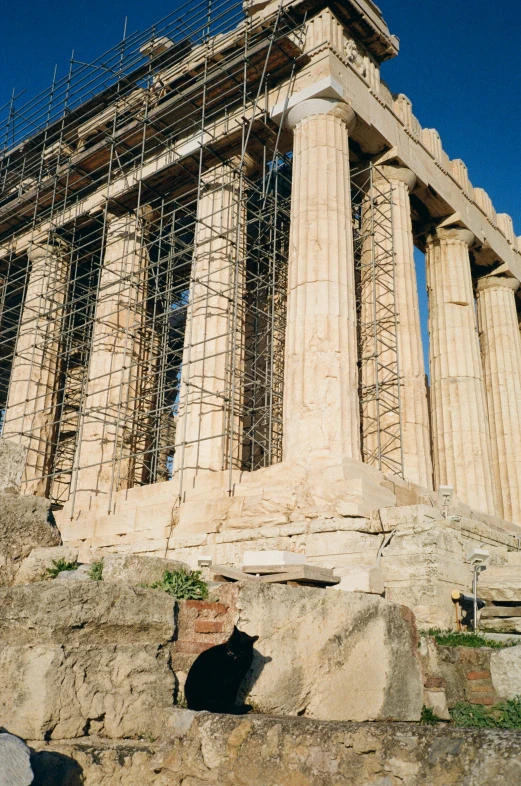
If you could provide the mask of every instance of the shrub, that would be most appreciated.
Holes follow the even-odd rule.
[[[423,705],[420,718],[420,724],[425,725],[436,725],[441,722],[441,719],[435,714],[433,710],[425,705]]]
[[[88,574],[91,579],[95,581],[101,581],[103,573],[103,559],[95,561],[91,564]]]
[[[69,562],[63,558],[59,558],[58,560],[52,560],[53,566],[46,569],[46,574],[47,572],[49,578],[56,578],[58,574],[64,571],[76,571],[80,564],[76,561]]]
[[[204,600],[208,598],[209,591],[207,583],[202,579],[200,571],[192,571],[188,572],[182,569],[174,571],[165,571],[161,580],[155,582],[149,586],[153,589],[163,590],[172,596],[178,599],[191,600]]]

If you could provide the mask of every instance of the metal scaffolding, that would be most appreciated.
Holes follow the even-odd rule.
[[[361,439],[363,461],[383,471],[389,471],[403,477],[403,461],[398,330],[398,316],[396,306],[395,260],[393,238],[392,185],[377,167],[371,164],[355,167],[352,174],[352,194],[354,245],[357,287],[360,396]]]
[[[261,24],[245,17],[240,2],[189,2],[146,32],[132,34],[92,64],[79,63],[72,57],[67,76],[21,108],[13,98],[0,129],[4,144],[0,160],[0,404],[4,437],[18,440],[29,449],[25,492],[46,495],[58,508],[68,503],[73,513],[76,496],[86,490],[96,495],[102,485],[109,511],[115,491],[178,477],[204,469],[205,447],[186,425],[188,408],[221,420],[211,435],[220,445],[222,469],[256,469],[281,460],[283,363],[291,172],[290,140],[269,117],[267,95],[276,84],[290,81],[302,52],[302,21],[282,9]],[[197,319],[205,311],[223,335],[200,335]],[[205,199],[212,207],[203,215],[200,208]],[[211,272],[205,266],[205,256],[214,261]]]
[[[304,48],[305,15],[295,18],[281,5],[273,16],[256,21],[245,16],[240,2],[189,2],[146,32],[133,34],[90,65],[71,60],[68,75],[21,108],[13,98],[0,129],[5,142],[0,158],[0,403],[3,437],[21,442],[28,450],[24,492],[49,497],[56,508],[88,510],[94,496],[111,512],[115,493],[131,488],[175,479],[179,500],[199,472],[228,471],[228,490],[232,491],[235,471],[258,469],[282,460],[282,410],[293,137],[270,119],[269,104],[288,102],[295,72],[309,60]],[[358,284],[363,456],[367,463],[402,474],[400,395],[390,185],[371,168],[359,163],[353,175],[353,215]]]

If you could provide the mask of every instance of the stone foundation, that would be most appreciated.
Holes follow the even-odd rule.
[[[379,565],[386,598],[411,607],[421,627],[450,627],[456,622],[451,590],[469,591],[472,577],[465,557],[470,546],[488,545],[494,564],[503,564],[508,550],[518,549],[518,527],[491,516],[476,513],[454,497],[445,519],[436,505],[433,493],[356,461],[336,462],[325,458],[310,465],[301,463],[275,465],[252,473],[235,473],[232,495],[227,494],[228,473],[216,473],[195,478],[181,502],[175,497],[176,481],[120,491],[110,514],[99,504],[71,519],[66,508],[57,514],[64,542],[79,549],[80,560],[90,561],[92,553],[119,552],[164,556],[183,561],[196,568],[199,555],[210,556],[214,563],[241,567],[244,550],[285,550],[305,554],[307,563],[334,569],[337,576],[349,578],[356,567],[359,583],[346,582],[350,589],[365,590],[371,583],[360,576]],[[379,555],[384,540],[395,533]]]

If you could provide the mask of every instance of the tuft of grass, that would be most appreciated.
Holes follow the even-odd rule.
[[[79,565],[78,561],[73,561],[69,562],[63,558],[59,558],[58,560],[52,560],[52,567],[47,568],[46,571],[48,577],[53,579],[57,577],[60,572],[67,571],[74,571],[78,569]]]
[[[487,707],[482,705],[475,705],[464,702],[458,702],[454,708],[450,710],[454,725],[459,727],[474,728],[482,728],[521,729],[521,696],[518,696],[513,699],[499,703],[491,707]]]
[[[103,574],[103,558],[100,559],[92,563],[88,572],[89,577],[93,580],[98,582],[102,580]]]
[[[459,632],[448,630],[443,630],[436,628],[432,628],[426,631],[422,631],[420,635],[427,635],[435,638],[437,644],[441,646],[451,646],[449,647],[461,646],[474,648],[489,647],[487,648],[498,649],[508,647],[515,646],[516,642],[510,641],[499,641],[489,640],[481,635],[470,632]]]
[[[161,580],[155,582],[149,586],[150,588],[164,591],[177,599],[190,600],[204,600],[208,599],[209,591],[207,583],[201,577],[201,571],[187,571],[181,569],[174,571],[165,571]]]
[[[187,709],[188,707],[186,699],[184,695],[185,694],[179,694],[175,702],[175,706],[179,708]]]
[[[436,725],[442,721],[435,713],[432,708],[429,708],[425,705],[423,705],[420,718],[420,725],[429,725],[431,726]]]

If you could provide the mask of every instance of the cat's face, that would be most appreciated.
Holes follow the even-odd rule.
[[[233,632],[228,642],[228,645],[231,650],[236,653],[250,651],[253,647],[254,643],[258,640],[259,636],[251,636],[244,632],[239,630],[235,625]]]

